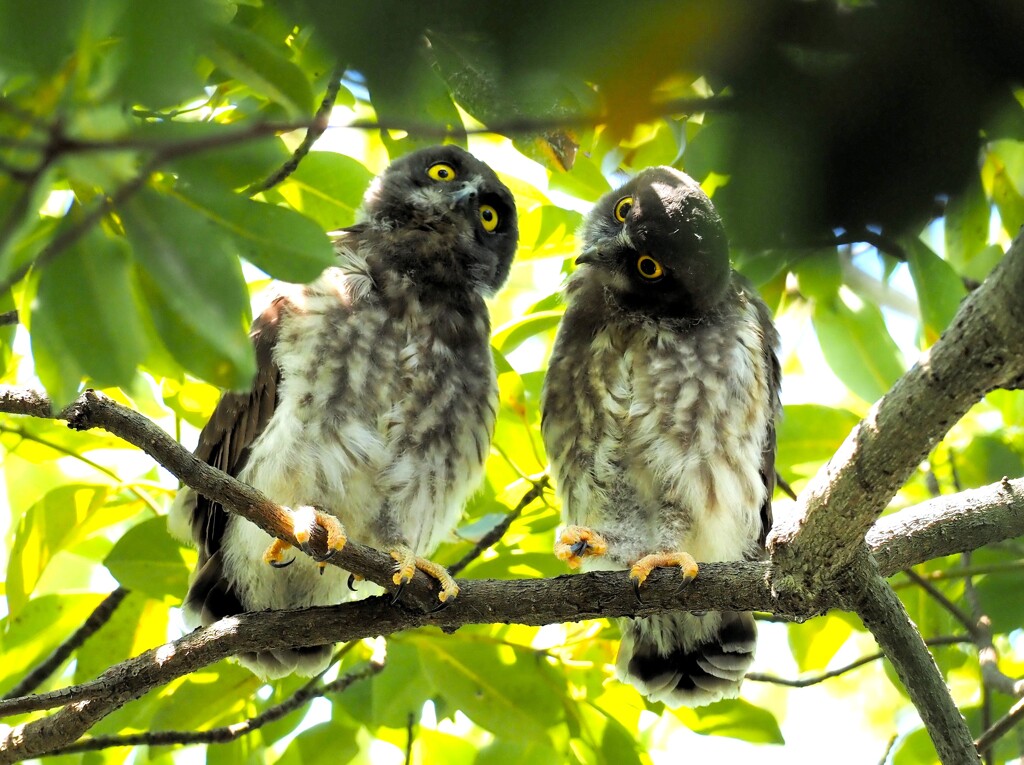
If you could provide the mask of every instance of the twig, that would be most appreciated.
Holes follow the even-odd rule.
[[[413,712],[410,711],[408,714],[406,727],[407,737],[404,761],[405,765],[412,765],[412,750],[414,741],[415,727],[415,718]]]
[[[522,498],[516,507],[504,516],[503,520],[484,535],[471,550],[466,553],[458,562],[448,568],[450,575],[455,576],[463,570],[486,550],[502,538],[512,524],[532,502],[539,498],[550,484],[548,475],[544,475],[533,483],[533,486]]]
[[[1010,709],[1007,714],[998,720],[974,742],[979,752],[989,750],[999,739],[1013,728],[1019,722],[1024,718],[1024,698],[1020,698]]]
[[[98,736],[79,741],[51,753],[55,755],[139,745],[158,746],[206,743],[207,744],[225,743],[235,740],[285,716],[313,699],[335,693],[340,693],[356,682],[370,677],[384,669],[385,663],[371,662],[361,669],[340,676],[332,682],[321,685],[319,675],[303,686],[287,699],[252,718],[233,724],[201,731],[156,731],[118,736]]]
[[[802,678],[784,678],[764,673],[747,673],[746,680],[775,684],[795,688],[802,688],[814,685],[838,677],[851,671],[886,657],[883,652],[877,652],[862,657],[839,668]],[[923,642],[929,646],[937,646],[969,643],[973,642],[971,636],[943,636],[927,639]]]
[[[246,192],[250,196],[269,189],[283,181],[296,170],[301,161],[308,153],[314,144],[327,129],[331,113],[341,86],[341,78],[344,73],[344,66],[339,65],[333,70],[329,84],[324,97],[306,132],[305,136],[290,158],[277,170],[261,182],[250,187]]]
[[[888,741],[886,748],[879,762],[879,765],[886,765],[896,743],[899,737],[898,734],[893,734]]]
[[[907,569],[902,572],[912,581],[924,590],[976,638],[977,632],[975,621],[951,601],[934,585],[911,569]]]
[[[775,472],[775,477],[776,485],[792,500],[797,500],[797,496],[796,494],[790,485],[777,469]]]
[[[17,310],[12,310],[0,314],[0,326],[6,326],[17,325],[19,322],[19,314]]]
[[[74,651],[84,644],[86,640],[106,624],[129,593],[125,588],[119,587],[113,591],[96,607],[83,624],[45,659],[2,698],[8,700],[24,696],[32,691],[42,683],[66,661]]]

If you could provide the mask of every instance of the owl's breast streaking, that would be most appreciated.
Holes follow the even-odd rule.
[[[761,457],[774,408],[764,336],[756,308],[738,292],[739,301],[700,322],[642,320],[623,312],[593,309],[594,301],[580,300],[566,317],[576,331],[559,336],[547,385],[544,428],[552,463],[560,469],[557,479],[565,506],[573,510],[569,523],[620,529],[623,539],[619,567],[652,550],[688,549],[699,560],[729,560],[754,554],[765,487],[761,471]]]

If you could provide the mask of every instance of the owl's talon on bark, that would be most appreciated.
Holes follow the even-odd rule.
[[[416,556],[412,549],[405,546],[400,546],[390,551],[390,555],[396,562],[396,572],[393,577],[393,582],[400,587],[392,602],[396,601],[402,587],[413,578],[416,568],[439,582],[440,588],[438,597],[442,604],[454,599],[459,594],[459,586],[444,567],[425,558]]]
[[[264,562],[275,568],[284,568],[290,565],[294,562],[294,557],[282,562],[283,554],[287,550],[291,549],[292,545],[282,540],[275,539],[271,545],[264,551],[263,558]]]
[[[630,577],[636,597],[638,602],[643,602],[640,595],[641,587],[653,570],[657,568],[678,566],[681,570],[684,587],[695,579],[699,570],[697,563],[689,553],[682,551],[677,552],[655,553],[644,556],[634,563],[630,570]]]
[[[356,581],[363,581],[364,577],[357,575],[353,573],[350,573],[347,582],[347,586],[350,591],[355,592],[358,590],[354,585]]]
[[[335,516],[317,509],[311,506],[302,506],[291,511],[291,517],[293,525],[293,532],[301,549],[319,563],[325,563],[331,560],[338,552],[342,550],[347,542],[347,536],[341,523]],[[310,541],[317,526],[321,527],[326,534],[326,552],[321,555],[311,546]]]
[[[599,556],[607,553],[607,543],[602,536],[592,529],[581,526],[572,525],[566,527],[561,533],[555,547],[555,554],[557,558],[566,562],[570,568],[578,568],[585,556]]]

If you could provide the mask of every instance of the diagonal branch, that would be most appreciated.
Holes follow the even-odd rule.
[[[980,287],[965,298],[947,331],[871,410],[828,463],[802,492],[792,522],[778,523],[767,541],[773,562],[771,578],[774,591],[792,598],[811,599],[843,573],[857,557],[866,533],[892,497],[951,426],[985,393],[998,387],[1017,385],[1024,375],[1024,298],[1024,237],[1018,236],[998,266]]]
[[[864,554],[857,564],[844,571],[839,583],[849,601],[849,607],[857,613],[868,628],[891,663],[919,713],[942,763],[975,763],[980,762],[970,731],[951,696],[940,671],[916,627],[896,594],[879,573],[877,565],[869,555]]]

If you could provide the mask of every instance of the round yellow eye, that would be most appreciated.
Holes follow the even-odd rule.
[[[495,231],[500,221],[500,217],[494,207],[486,204],[482,204],[479,209],[479,215],[483,228],[489,233]]]
[[[615,204],[613,210],[613,215],[616,221],[620,223],[625,223],[627,217],[633,205],[633,196],[627,196],[618,200]]]
[[[649,255],[641,255],[637,262],[637,269],[644,278],[652,281],[659,279],[665,274],[661,264]]]
[[[436,181],[449,182],[455,180],[456,176],[456,172],[452,166],[443,162],[439,162],[430,166],[427,171],[428,176]]]

